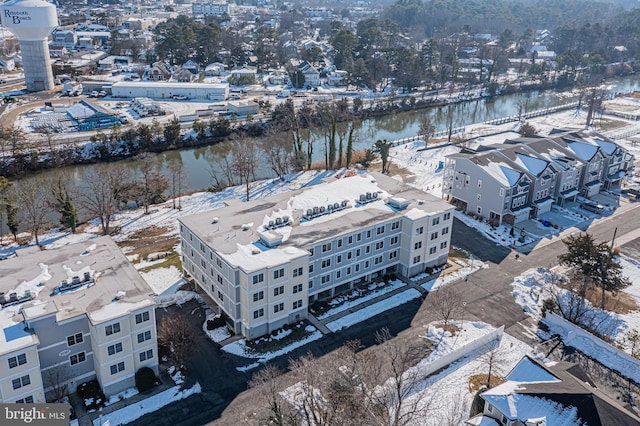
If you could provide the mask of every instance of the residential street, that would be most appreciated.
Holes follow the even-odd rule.
[[[528,254],[520,254],[517,260],[514,252],[490,242],[474,229],[456,220],[453,230],[452,244],[468,251],[475,257],[484,261],[489,266],[462,280],[450,285],[464,295],[466,306],[463,320],[488,322],[494,326],[505,325],[505,330],[510,334],[530,344],[535,344],[535,325],[515,302],[511,293],[511,283],[514,277],[531,268],[555,266],[557,256],[564,251],[564,245],[559,237],[539,242]],[[188,367],[189,386],[198,381],[204,390],[200,394],[172,404],[157,412],[144,416],[133,424],[194,425],[210,421],[218,425],[254,424],[261,407],[255,390],[246,390],[246,384],[255,370],[244,373],[236,371],[239,359],[220,350],[218,345],[209,341],[201,334],[194,351],[194,355]],[[273,361],[282,368],[286,368],[289,359],[298,357],[310,352],[317,356],[325,354],[327,358],[346,341],[359,338],[365,346],[375,348],[375,332],[383,327],[389,327],[392,333],[402,339],[413,339],[424,333],[424,324],[438,319],[419,298],[386,312],[362,323],[324,337]],[[636,253],[640,248],[640,218],[637,214],[638,204],[628,204],[613,216],[590,223],[587,230],[599,241],[610,240],[617,226],[616,246],[623,246],[623,250]],[[202,310],[194,302],[173,311],[189,316],[194,328],[201,327],[204,318]],[[566,236],[578,230],[570,229],[561,234]]]

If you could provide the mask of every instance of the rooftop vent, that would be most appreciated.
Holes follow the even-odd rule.
[[[217,224],[219,220],[219,218],[218,217],[214,217],[213,216],[212,221],[211,223],[213,224]]]
[[[362,205],[370,203],[377,200],[378,198],[378,193],[376,192],[370,193],[372,192],[365,192],[367,193],[360,194],[357,203]]]
[[[266,230],[270,230],[280,228],[282,227],[291,225],[291,221],[289,216],[285,215],[281,217],[277,217],[273,220],[270,220],[267,225],[263,226]]]
[[[120,290],[116,293],[116,295],[114,299],[116,301],[120,300],[126,296],[126,291]]]
[[[250,229],[250,225],[248,224],[242,224],[241,227],[242,230],[245,231],[249,230]]]
[[[403,210],[407,208],[408,207],[410,203],[408,200],[398,197],[391,197],[386,200],[388,205],[395,209],[399,210]]]
[[[95,283],[95,278],[92,278],[90,272],[85,272],[82,278],[79,276],[73,276],[70,283],[68,280],[62,280],[60,286],[55,287],[51,295],[52,296],[69,291],[76,289],[86,284],[88,286]]]
[[[33,296],[30,290],[26,290],[23,295],[19,297],[16,292],[11,292],[7,297],[4,292],[0,292],[0,305],[2,308],[23,303],[32,300]]]
[[[344,200],[339,203],[338,202],[330,203],[325,206],[315,206],[306,210],[306,212],[303,216],[303,219],[308,221],[320,216],[333,213],[339,211],[343,210],[349,207],[348,201]]]

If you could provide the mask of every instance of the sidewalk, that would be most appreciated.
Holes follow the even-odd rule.
[[[131,405],[176,386],[171,378],[166,373],[160,365],[160,371],[159,378],[162,383],[151,390],[141,394],[137,394],[131,397],[114,403],[108,406],[103,407],[101,411],[86,412],[85,410],[82,410],[82,414],[76,409],[76,413],[79,426],[86,426],[93,425],[95,420],[100,418],[100,414],[105,415]],[[84,404],[79,398],[75,401]],[[78,396],[74,392],[74,396]],[[74,409],[77,407],[74,404]]]

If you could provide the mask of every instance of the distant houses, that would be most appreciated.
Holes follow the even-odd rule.
[[[488,146],[484,146],[475,151],[466,149],[459,153],[446,156],[443,189],[443,197],[459,209],[487,220],[497,225],[503,223],[514,224],[537,216],[550,210],[553,204],[563,205],[568,201],[575,201],[577,196],[591,197],[601,191],[619,187],[622,178],[633,165],[633,156],[623,148],[602,136],[585,131],[557,131],[545,138],[519,138]]]

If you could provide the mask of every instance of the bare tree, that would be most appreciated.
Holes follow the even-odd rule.
[[[170,183],[169,187],[173,205],[172,205],[174,209],[181,209],[181,201],[180,196],[182,192],[182,183],[185,178],[184,172],[184,168],[181,157],[177,155],[177,157],[172,158],[168,161],[167,166],[170,172]],[[177,200],[177,206],[176,203],[176,198]]]
[[[119,210],[119,205],[127,176],[126,168],[114,165],[98,165],[90,171],[86,170],[83,175],[80,203],[88,213],[99,218],[103,235],[108,235],[110,231],[111,216]]]
[[[293,152],[291,144],[288,141],[276,134],[271,134],[261,142],[261,147],[265,154],[267,162],[273,171],[279,178],[283,178],[285,174],[289,173],[293,160]]]
[[[261,399],[267,404],[269,413],[265,421],[269,424],[280,426],[298,426],[299,417],[292,407],[279,393],[282,385],[281,376],[283,372],[276,365],[269,364],[254,374],[249,384],[249,387],[258,389]]]
[[[256,179],[255,172],[258,166],[258,159],[256,151],[255,142],[244,134],[240,134],[236,140],[232,142],[231,149],[231,153],[232,157],[231,162],[231,167],[234,174],[239,180],[241,184],[245,184],[246,194],[246,201],[249,201],[250,197],[250,184]]]
[[[70,377],[67,365],[65,364],[61,364],[48,369],[44,373],[44,382],[45,388],[51,387],[51,391],[50,391],[52,402],[63,402],[65,398],[69,396],[69,388],[68,384]]]
[[[223,143],[214,146],[205,154],[207,158],[210,168],[209,172],[215,184],[218,188],[222,188],[228,185],[235,185],[235,178],[231,162],[231,156],[229,152],[229,143]]]
[[[458,315],[462,311],[463,305],[462,295],[448,285],[443,287],[440,287],[434,291],[430,292],[427,297],[427,302],[430,309],[439,315],[443,322],[443,326],[445,330],[450,319]]]
[[[427,145],[428,145],[430,139],[435,132],[435,127],[432,122],[429,114],[425,113],[420,119],[419,127],[418,136],[422,137]]]
[[[500,346],[500,340],[496,339],[486,344],[484,350],[485,350],[484,354],[479,359],[485,364],[488,371],[486,384],[487,388],[491,388],[491,381],[496,371],[500,369],[507,359],[507,355],[504,350]]]
[[[158,345],[164,348],[167,352],[169,357],[176,368],[181,369],[192,353],[195,342],[193,331],[186,318],[181,315],[165,316],[161,321],[157,329],[157,335]]]
[[[159,170],[159,164],[156,156],[153,154],[144,152],[136,156],[138,168],[140,172],[141,181],[139,183],[139,192],[142,197],[145,214],[149,214],[149,205],[162,195],[167,186],[166,180]]]
[[[48,224],[49,204],[50,192],[47,190],[48,186],[45,178],[41,176],[37,176],[33,178],[24,180],[12,187],[13,197],[15,203],[26,229],[32,233],[35,239],[35,243],[39,246],[39,232]]]

